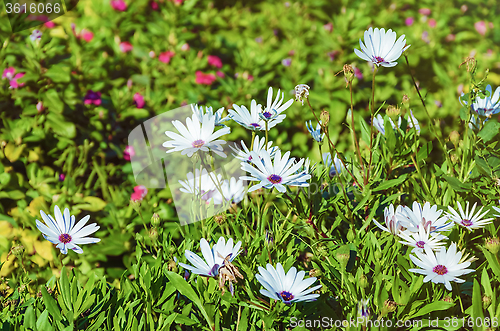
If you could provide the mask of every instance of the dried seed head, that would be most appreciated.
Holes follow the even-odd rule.
[[[449,140],[456,146],[457,146],[459,141],[460,135],[457,131],[453,131],[450,133]]]
[[[151,220],[151,224],[155,227],[157,227],[160,223],[160,216],[156,213],[155,212],[152,216]]]
[[[330,116],[328,111],[324,110],[323,110],[320,115],[320,120],[324,128],[327,127],[328,124],[330,120]]]
[[[226,219],[226,214],[224,213],[220,213],[222,214],[215,215],[214,218],[215,222],[220,225],[223,225],[221,224],[225,223]]]
[[[463,64],[466,64],[468,73],[469,72],[473,72],[475,71],[477,62],[475,58],[470,56],[464,59],[466,60],[459,65],[459,69]]]

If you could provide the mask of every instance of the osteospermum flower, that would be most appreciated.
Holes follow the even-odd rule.
[[[202,117],[202,121],[199,120],[197,116],[193,113],[192,118],[186,118],[186,126],[177,120],[171,122],[180,134],[168,131],[164,133],[173,140],[168,141],[162,144],[165,147],[175,147],[166,153],[170,153],[176,151],[181,151],[181,154],[190,157],[196,152],[200,150],[205,152],[212,151],[219,155],[219,156],[226,157],[226,156],[221,145],[226,143],[224,140],[216,139],[222,136],[230,133],[230,128],[226,127],[214,132],[215,126],[215,117],[211,117],[206,115]]]
[[[241,179],[237,181],[233,176],[228,182],[228,180],[224,180],[221,186],[222,194],[217,190],[213,193],[214,204],[221,204],[223,200],[232,203],[236,204],[242,201],[245,195],[245,187]]]
[[[399,242],[408,246],[414,247],[413,251],[419,251],[423,253],[425,247],[429,247],[435,251],[446,243],[440,241],[447,237],[445,237],[435,233],[431,234],[429,229],[423,227],[419,227],[418,232],[404,231],[397,235],[406,241],[401,241]]]
[[[473,269],[465,269],[472,264],[468,261],[461,262],[462,253],[456,251],[456,244],[452,243],[447,251],[443,246],[440,251],[435,254],[430,247],[424,247],[425,253],[419,251],[415,251],[416,256],[410,254],[410,258],[414,264],[422,269],[409,269],[409,271],[425,275],[424,282],[431,281],[436,284],[442,283],[445,284],[446,289],[450,291],[452,290],[451,281],[459,283],[466,282],[462,279],[456,278],[458,277],[476,271]]]
[[[33,41],[35,41],[39,39],[41,39],[42,35],[42,32],[40,30],[36,29],[34,31],[33,29],[31,36],[30,34],[30,39]]]
[[[224,237],[220,237],[217,243],[211,248],[206,239],[202,238],[200,242],[200,248],[205,261],[196,254],[188,250],[185,251],[185,256],[193,265],[193,266],[182,263],[178,263],[182,267],[189,270],[193,273],[204,276],[213,277],[217,276],[219,268],[224,265],[224,258],[230,255],[229,260],[231,262],[237,257],[240,251],[241,241],[237,242],[233,247],[233,239],[229,238],[226,244]]]
[[[489,117],[500,112],[500,87],[498,87],[493,94],[491,85],[487,85],[486,89],[489,93],[489,96],[482,97],[478,95],[472,104],[472,109],[480,115],[482,116]],[[463,105],[468,105],[468,101],[463,99],[464,93],[463,95],[463,91],[459,100]]]
[[[284,93],[282,93],[280,99],[280,91],[279,89],[276,97],[273,102],[273,91],[272,87],[269,87],[267,97],[267,103],[266,108],[262,111],[262,115],[266,120],[276,119],[281,116],[281,119],[283,119],[287,116],[280,114],[291,106],[293,102],[293,99],[288,100],[285,104],[282,104],[284,99]]]
[[[407,119],[407,125],[409,128],[413,128],[413,126],[419,135],[420,132],[420,126],[418,121],[415,117],[412,112],[412,110],[410,110],[410,114]],[[401,127],[402,119],[400,116],[398,119],[398,127]]]
[[[469,203],[467,200],[465,212],[463,209],[459,201],[457,203],[460,214],[456,211],[450,206],[448,206],[451,213],[448,213],[448,217],[456,223],[461,226],[471,231],[474,229],[482,228],[485,225],[490,223],[493,218],[481,219],[490,211],[488,210],[481,214],[484,207],[480,208],[474,216],[474,213],[477,203],[475,203],[469,213]]]
[[[179,180],[179,183],[183,186],[180,189],[181,192],[193,194],[197,195],[200,194],[202,199],[208,202],[213,196],[217,188],[216,183],[217,185],[222,184],[222,175],[213,173],[214,172],[208,173],[207,169],[203,169],[200,177],[200,170],[195,168],[195,175],[191,171],[187,175],[187,180]]]
[[[376,129],[384,135],[385,135],[384,119],[381,114],[377,114],[373,119],[373,124]],[[392,120],[393,119],[389,118],[390,123],[394,130],[396,127],[396,126]]]
[[[330,167],[329,174],[330,177],[334,177],[335,175],[340,174],[346,169],[342,162],[338,157],[336,153],[335,153],[334,157],[333,164],[332,163],[331,155],[327,152],[328,153],[323,153],[322,157],[325,167]]]
[[[261,154],[263,150],[267,150],[273,160],[275,154],[279,147],[271,147],[273,142],[271,141],[268,142],[267,146],[265,146],[265,137],[261,138],[255,135],[253,147],[252,151],[250,151],[245,144],[243,140],[241,141],[241,145],[243,149],[233,148],[231,145],[230,147],[236,154],[234,156],[238,159],[248,162],[252,162],[252,157],[251,152],[255,152],[262,160],[262,156]]]
[[[321,143],[323,140],[325,136],[324,132],[321,136],[321,120],[317,125],[315,129],[314,129],[312,125],[312,121],[307,122],[306,120],[306,126],[308,130],[311,134],[314,140],[315,140],[319,143]]]
[[[429,229],[431,233],[435,231],[448,231],[454,226],[454,222],[447,222],[449,218],[445,215],[441,216],[443,212],[442,210],[438,210],[436,205],[431,206],[429,202],[427,202],[422,206],[419,202],[413,202],[412,209],[405,205],[397,214],[397,216],[403,226],[413,232],[418,232],[418,229],[423,226],[424,228]]]
[[[321,284],[308,289],[306,289],[316,281],[316,277],[310,277],[304,280],[305,272],[303,271],[299,271],[294,267],[290,268],[286,275],[282,265],[278,263],[275,269],[271,264],[267,264],[267,270],[259,266],[259,274],[256,274],[256,278],[264,288],[260,290],[261,294],[276,300],[280,300],[286,304],[303,301],[308,302],[316,300],[319,296],[319,294],[309,294],[322,286]]]
[[[385,225],[387,226],[383,226],[374,219],[373,220],[377,227],[386,232],[388,232],[394,235],[398,235],[403,229],[404,228],[401,223],[396,216],[396,213],[399,212],[402,208],[402,206],[398,206],[395,213],[393,204],[389,205],[391,206],[385,208],[384,211],[384,217]]]
[[[75,225],[75,216],[71,216],[68,208],[66,208],[62,214],[57,204],[54,209],[55,219],[44,213],[41,209],[40,213],[45,223],[40,222],[37,218],[36,223],[37,227],[42,233],[45,239],[55,244],[62,254],[67,254],[68,248],[79,254],[83,253],[83,250],[77,245],[84,244],[96,243],[101,240],[98,238],[86,237],[89,235],[97,231],[100,227],[95,223],[85,226],[90,218],[89,214],[83,218]]]
[[[205,107],[205,111],[203,110],[203,106],[199,106],[197,104],[191,105],[191,107],[193,112],[201,123],[203,116],[208,116],[209,118],[214,117],[215,117],[215,123],[214,121],[215,126],[219,126],[224,127],[226,126],[221,122],[225,122],[231,119],[227,116],[223,118],[222,119],[222,114],[224,110],[224,107],[219,108],[218,110],[214,112],[211,107],[207,106]]]
[[[404,34],[396,42],[396,33],[390,29],[386,32],[384,28],[380,29],[370,27],[364,34],[364,45],[360,38],[359,40],[361,51],[357,49],[354,49],[355,54],[364,60],[372,63],[377,66],[390,67],[397,65],[396,61],[406,49],[410,48],[410,45],[405,46],[406,42]]]
[[[263,187],[268,189],[275,188],[282,193],[286,192],[286,187],[284,185],[305,187],[310,185],[306,181],[310,179],[311,175],[297,172],[305,161],[302,159],[296,163],[294,158],[289,158],[290,152],[286,152],[282,158],[280,149],[277,151],[272,162],[269,151],[263,150],[261,154],[262,158],[261,160],[256,152],[251,152],[252,160],[251,159],[252,164],[244,162],[241,163],[242,170],[247,171],[251,175],[239,177],[243,180],[260,181],[249,189],[250,192]],[[256,167],[252,166],[253,163]]]
[[[261,113],[262,109],[260,104],[257,104],[255,100],[252,100],[251,103],[250,112],[244,105],[240,106],[233,104],[234,109],[229,109],[228,111],[232,119],[244,127],[250,130],[254,131],[258,131],[265,130],[266,126],[265,121],[260,118],[259,113]],[[270,129],[282,121],[287,115],[278,115],[275,119],[268,121],[268,129]]]

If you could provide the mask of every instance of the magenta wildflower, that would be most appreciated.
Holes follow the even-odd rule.
[[[133,147],[129,145],[124,149],[123,157],[125,160],[130,161],[131,157],[133,157],[135,155],[135,151]]]
[[[125,11],[127,8],[127,6],[124,0],[111,0],[110,3],[113,9],[119,11]]]
[[[131,51],[133,48],[132,44],[129,42],[121,42],[119,46],[120,50],[124,53]]]
[[[161,53],[158,58],[160,62],[167,63],[169,63],[171,59],[175,54],[175,53],[171,51],[168,51]]]
[[[223,65],[221,59],[218,57],[213,55],[209,55],[207,59],[209,65],[213,66],[220,69]]]
[[[142,201],[145,196],[147,195],[148,191],[148,190],[145,186],[141,185],[139,185],[134,187],[134,191],[131,195],[131,200],[136,201]]]
[[[84,103],[88,105],[89,105],[93,104],[97,106],[101,104],[102,103],[101,96],[101,92],[95,92],[91,90],[88,90],[88,91],[84,98]]]
[[[195,76],[196,74],[196,78],[195,80],[196,84],[206,85],[210,85],[216,80],[216,76],[213,74],[206,74],[200,71],[196,71]]]
[[[133,99],[135,103],[137,108],[143,108],[145,104],[144,97],[139,93],[135,93],[133,97]]]

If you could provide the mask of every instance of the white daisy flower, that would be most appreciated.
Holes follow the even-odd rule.
[[[308,98],[309,94],[309,90],[310,88],[308,85],[304,84],[300,84],[295,87],[295,93],[296,101],[298,101],[302,103],[303,106],[304,104],[304,100]]]
[[[249,188],[249,192],[251,192],[262,187],[269,189],[276,187],[277,190],[282,193],[286,192],[286,188],[285,185],[306,187],[310,185],[306,181],[312,177],[308,174],[302,173],[296,173],[298,169],[303,165],[304,161],[302,158],[299,162],[295,163],[295,158],[289,158],[290,152],[286,152],[282,158],[280,149],[277,151],[273,161],[271,160],[271,156],[267,150],[263,150],[261,154],[262,160],[259,157],[255,152],[251,152],[252,160],[251,159],[252,164],[244,162],[241,163],[242,170],[249,172],[251,176],[243,176],[239,178],[243,180],[256,181],[261,182]],[[251,165],[254,164],[257,168]]]
[[[323,153],[322,158],[324,163],[326,167],[330,167],[329,174],[330,177],[334,177],[335,175],[340,174],[346,169],[337,154],[334,155],[333,165],[332,163],[331,154],[327,152],[328,153]]]
[[[221,185],[222,195],[218,190],[214,192],[213,199],[214,197],[214,204],[222,204],[223,199],[232,203],[236,204],[242,201],[245,195],[245,187],[241,179],[237,181],[233,176],[229,181],[225,180]]]
[[[384,119],[381,114],[376,114],[378,115],[373,118],[373,124],[376,129],[384,135],[385,135]],[[389,120],[393,129],[396,129],[396,126],[390,117]],[[400,121],[398,124],[399,127],[400,123]]]
[[[412,110],[410,110],[410,114],[407,119],[407,125],[409,128],[413,128],[415,125],[415,129],[419,135],[420,133],[420,126],[418,121],[415,117],[412,112]],[[401,127],[402,118],[400,116],[398,119],[398,127]]]
[[[450,206],[448,206],[451,213],[448,213],[449,218],[459,225],[471,231],[474,229],[483,228],[487,224],[491,223],[494,218],[482,219],[490,210],[486,210],[482,215],[481,212],[484,207],[481,207],[474,216],[474,211],[476,207],[477,203],[474,204],[471,211],[469,213],[469,203],[467,200],[466,205],[465,213],[459,201],[457,203],[460,214],[456,211]]]
[[[251,108],[250,112],[243,104],[241,107],[235,104],[233,104],[234,109],[229,109],[228,111],[232,119],[244,127],[250,130],[255,131],[260,131],[265,130],[266,126],[265,121],[261,119],[259,115],[262,111],[262,107],[259,103],[258,105],[255,100],[251,100]],[[279,123],[281,123],[286,116],[287,115],[278,115],[275,119],[268,121],[268,129],[270,129]]]
[[[386,32],[384,28],[380,29],[370,27],[364,34],[364,40],[365,44],[359,39],[361,50],[354,49],[356,55],[365,60],[372,63],[377,66],[390,67],[397,65],[397,62],[395,62],[410,45],[405,46],[406,42],[404,34],[396,42],[396,33],[390,29]]]
[[[54,209],[55,219],[44,213],[41,209],[40,213],[45,223],[40,222],[37,218],[36,223],[37,227],[42,233],[45,239],[57,245],[56,248],[60,249],[62,254],[67,254],[68,248],[79,254],[83,253],[83,250],[77,245],[86,244],[101,242],[99,238],[85,237],[97,231],[100,227],[95,223],[85,226],[90,218],[89,214],[83,218],[75,225],[75,216],[71,216],[68,208],[65,208],[62,214],[57,204]]]
[[[377,227],[386,232],[388,232],[394,235],[398,235],[403,229],[404,228],[401,223],[396,216],[397,211],[398,213],[402,208],[402,206],[398,206],[396,209],[396,213],[394,211],[394,207],[392,203],[391,205],[385,208],[384,211],[384,217],[385,225],[387,226],[383,226],[374,219],[373,220]]]
[[[30,39],[33,41],[35,41],[39,39],[41,39],[42,35],[42,32],[40,30],[36,29],[34,31],[33,29],[31,36],[30,34]]]
[[[165,147],[175,147],[166,152],[169,153],[176,151],[181,151],[181,154],[190,157],[196,152],[200,150],[205,152],[212,151],[222,157],[226,157],[226,156],[221,145],[227,143],[223,140],[214,140],[226,134],[230,134],[230,128],[226,127],[214,132],[215,126],[215,121],[216,117],[208,114],[203,115],[201,122],[195,113],[191,118],[187,117],[186,122],[187,127],[177,120],[171,122],[180,134],[168,131],[164,133],[173,140],[168,141],[162,144]]]
[[[431,233],[438,231],[448,231],[454,226],[454,222],[447,222],[449,218],[445,215],[441,216],[443,212],[442,210],[438,210],[436,205],[431,206],[429,202],[426,202],[423,206],[419,203],[415,201],[412,206],[414,208],[412,209],[405,205],[397,214],[396,216],[403,226],[412,232],[419,232],[419,228],[423,226],[424,228],[429,229]]]
[[[434,251],[438,250],[442,246],[446,244],[440,240],[447,238],[441,235],[435,233],[433,234],[430,233],[429,229],[425,229],[424,227],[419,227],[418,232],[402,231],[397,235],[406,241],[401,241],[399,242],[408,246],[414,247],[413,252],[418,250],[423,253],[425,247],[429,247]]]
[[[308,130],[311,134],[314,140],[315,140],[319,143],[321,143],[323,140],[325,136],[324,132],[321,136],[321,120],[317,125],[315,130],[312,125],[312,121],[307,122],[306,120],[306,126]]]
[[[245,144],[243,140],[241,142],[242,150],[238,148],[233,148],[231,145],[230,148],[237,154],[233,154],[237,159],[248,162],[251,162],[252,158],[251,153],[252,151],[256,152],[261,160],[261,154],[263,150],[267,150],[270,154],[272,160],[275,154],[279,147],[272,147],[272,141],[268,141],[267,148],[265,145],[265,137],[260,138],[256,135],[254,139],[253,149],[254,150],[250,151]]]
[[[297,272],[297,268],[293,267],[285,274],[283,267],[279,262],[275,269],[271,264],[267,264],[267,270],[262,267],[258,266],[259,274],[255,274],[257,279],[265,289],[260,290],[261,294],[276,300],[280,300],[286,304],[303,301],[308,302],[316,300],[319,296],[319,294],[309,294],[322,286],[321,284],[308,289],[306,289],[316,281],[316,277],[310,277],[304,280],[305,272],[303,271]]]
[[[210,117],[208,118],[215,117],[214,125],[216,126],[227,127],[221,123],[229,120],[231,119],[227,116],[223,118],[222,119],[222,114],[224,110],[224,106],[219,109],[214,113],[211,106],[209,107],[205,107],[205,111],[203,110],[203,106],[199,106],[196,104],[192,104],[191,107],[193,112],[197,117],[199,121],[199,122],[203,122],[203,118],[206,114],[206,116]]]
[[[296,173],[299,174],[299,173],[303,173],[311,175],[314,171],[316,168],[317,164],[315,162],[311,167],[311,160],[308,158],[306,158],[303,165],[298,169]]]
[[[195,168],[195,175],[191,171],[187,175],[187,180],[179,180],[179,183],[183,186],[179,190],[182,192],[196,195],[200,194],[202,199],[207,201],[209,203],[214,194],[217,189],[215,183],[219,184],[223,183],[221,174],[216,174],[212,172],[208,173],[206,169],[203,169],[200,177],[200,170]]]
[[[489,117],[500,112],[500,87],[498,87],[493,94],[491,85],[487,85],[486,89],[489,93],[489,96],[485,96],[483,99],[480,95],[476,96],[476,100],[472,104],[472,109],[480,115],[482,116]],[[464,95],[463,92],[459,100],[463,105],[467,105],[468,101],[462,99]]]
[[[275,100],[273,102],[273,90],[270,86],[268,90],[267,101],[267,107],[263,110],[262,115],[265,120],[272,120],[277,118],[280,114],[291,106],[293,102],[293,99],[288,100],[285,104],[282,104],[284,99],[284,93],[282,93],[280,100],[280,91],[279,89]]]
[[[202,238],[200,242],[200,248],[205,261],[196,254],[188,250],[185,251],[185,256],[193,265],[193,266],[182,263],[178,264],[186,269],[191,270],[191,272],[199,275],[211,277],[213,276],[217,276],[219,268],[224,265],[224,258],[230,255],[229,261],[231,262],[239,255],[241,244],[241,240],[233,246],[233,239],[229,238],[226,244],[224,237],[220,237],[217,243],[213,245],[212,249],[205,238]]]
[[[476,271],[473,269],[466,269],[471,263],[467,261],[461,263],[462,253],[456,251],[456,244],[452,243],[447,251],[445,247],[441,247],[439,251],[435,254],[429,246],[424,247],[425,254],[419,251],[415,251],[416,256],[410,254],[410,258],[420,269],[409,269],[409,271],[425,275],[424,282],[431,281],[436,284],[442,283],[445,284],[446,289],[450,291],[452,290],[451,281],[459,283],[466,282],[462,279],[456,278],[458,277]]]

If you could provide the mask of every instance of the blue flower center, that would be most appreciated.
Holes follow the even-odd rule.
[[[437,265],[433,268],[433,272],[437,273],[439,275],[443,275],[447,273],[448,272],[447,268],[443,265]]]
[[[65,244],[69,243],[70,241],[71,243],[72,237],[68,234],[61,234],[59,237],[59,241]]]
[[[200,148],[206,143],[202,140],[201,139],[194,141],[192,144],[193,147],[196,148]]]
[[[423,249],[425,244],[425,242],[423,241],[418,241],[417,243],[416,241],[416,246]]]
[[[260,128],[260,125],[257,123],[253,123],[249,124],[256,128]]]
[[[462,225],[466,227],[469,227],[473,225],[473,222],[471,220],[467,219],[463,219],[461,222]]]
[[[293,294],[287,291],[283,291],[280,293],[279,294],[285,303],[290,303],[293,298],[294,298]]]
[[[263,116],[267,119],[269,119],[272,115],[269,111],[265,111],[264,113],[263,111]]]
[[[282,181],[282,177],[278,175],[274,174],[271,175],[267,178],[271,183],[276,184],[280,183]]]

